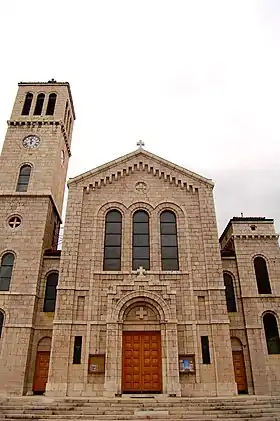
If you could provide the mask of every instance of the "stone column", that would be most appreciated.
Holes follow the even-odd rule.
[[[179,365],[178,346],[177,327],[177,323],[167,323],[165,326],[165,347],[166,369],[166,387],[165,394],[172,395],[181,396],[181,387],[179,379]],[[164,344],[161,345],[164,346]]]
[[[106,351],[105,377],[104,392],[104,396],[115,396],[116,393],[120,393],[120,383],[119,378],[121,371],[119,360],[121,357],[121,353],[122,345],[120,331],[122,325],[117,323],[108,323],[107,326]]]

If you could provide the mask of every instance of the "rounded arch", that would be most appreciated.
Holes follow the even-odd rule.
[[[35,106],[33,113],[33,115],[41,115],[45,99],[45,92],[39,92],[37,95]]]
[[[235,294],[234,281],[234,277],[231,272],[227,271],[223,271],[223,277],[225,289],[226,303],[228,312],[235,312],[237,311]]]
[[[3,253],[2,253],[1,257],[0,266],[0,291],[9,291],[12,275],[15,260],[15,256],[13,252],[7,251]]]
[[[151,217],[154,210],[154,207],[148,203],[146,202],[136,202],[132,204],[128,207],[129,213],[130,211],[130,216],[133,216],[136,211],[142,210],[147,212],[149,216],[150,217]]]
[[[46,112],[46,115],[53,115],[55,110],[55,107],[57,99],[58,94],[54,92],[50,92],[48,96],[48,100]]]
[[[231,338],[231,346],[233,351],[243,351],[243,346],[242,342],[238,337],[234,336],[232,337]]]
[[[37,351],[41,352],[42,351],[46,351],[50,352],[51,350],[51,337],[47,336],[44,336],[38,340],[37,347]]]
[[[273,311],[267,311],[265,312],[264,312],[262,317],[264,330],[266,341],[268,354],[280,354],[280,342],[278,324],[277,318]]]
[[[257,285],[258,293],[261,294],[271,294],[271,289],[269,277],[268,266],[268,261],[266,257],[260,254],[258,254],[253,256],[253,264]]]
[[[112,319],[115,321],[123,322],[125,312],[128,308],[137,303],[146,302],[150,304],[154,308],[155,308],[160,317],[160,322],[166,322],[172,319],[171,309],[165,301],[157,294],[151,291],[144,290],[139,293],[139,291],[129,293],[123,297],[117,302],[116,307],[112,311]]]
[[[155,212],[158,218],[160,216],[163,211],[170,211],[174,213],[176,217],[177,220],[185,216],[183,209],[176,204],[172,202],[169,202],[165,201],[167,202],[162,202],[158,204],[155,208]]]
[[[98,209],[96,214],[97,218],[99,218],[103,220],[107,214],[110,210],[115,210],[119,211],[122,215],[122,217],[124,217],[127,210],[127,207],[120,202],[109,202],[103,205]]]
[[[127,318],[129,315],[131,311],[133,311],[134,308],[137,308],[143,306],[150,309],[153,312],[157,319],[157,321],[160,321],[160,315],[158,309],[150,302],[146,300],[147,301],[136,301],[127,307],[124,312],[123,317],[123,322],[125,323]]]

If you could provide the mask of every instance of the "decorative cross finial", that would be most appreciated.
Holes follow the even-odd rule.
[[[136,271],[138,276],[142,277],[143,276],[145,275],[145,270],[141,265]]]
[[[144,141],[140,140],[137,142],[137,146],[140,148],[138,149],[142,149],[145,145]]]

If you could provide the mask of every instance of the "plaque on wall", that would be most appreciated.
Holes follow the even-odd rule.
[[[195,356],[193,355],[185,355],[183,356],[179,356],[179,372],[182,373],[195,373]]]
[[[105,355],[103,354],[94,354],[90,355],[89,354],[88,373],[91,374],[97,374],[104,373],[105,371]]]

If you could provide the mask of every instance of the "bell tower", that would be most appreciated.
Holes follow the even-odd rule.
[[[4,332],[0,338],[0,378],[6,380],[0,384],[0,392],[24,394],[25,388],[29,353],[36,327],[34,323],[39,294],[40,282],[44,253],[46,249],[56,249],[60,224],[68,162],[71,155],[71,140],[75,115],[69,82],[56,82],[54,79],[41,83],[20,83],[8,126],[0,160],[0,309],[4,317]]]

